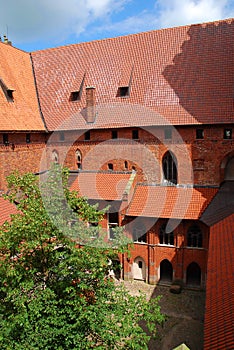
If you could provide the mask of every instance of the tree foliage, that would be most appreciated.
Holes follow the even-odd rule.
[[[98,222],[104,214],[88,204],[87,200],[77,196],[76,192],[70,192],[67,185],[68,173],[66,169],[53,168],[40,183],[37,177],[31,174],[21,175],[15,174],[8,177],[9,191],[7,197],[10,201],[18,203],[19,214],[13,215],[10,222],[6,222],[0,229],[0,348],[17,350],[34,349],[109,349],[146,349],[149,338],[139,325],[140,320],[146,321],[151,332],[155,330],[155,323],[161,323],[163,319],[156,299],[150,304],[146,301],[145,296],[133,297],[125,290],[121,283],[116,285],[108,276],[110,257],[116,254],[116,246],[122,249],[126,242],[119,233],[113,246],[105,244],[103,239],[98,236],[99,228],[94,232],[88,227],[87,222]]]

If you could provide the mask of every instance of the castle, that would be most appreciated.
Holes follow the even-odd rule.
[[[6,176],[16,169],[37,174],[48,169],[50,162],[59,162],[71,170],[70,185],[93,203],[98,203],[101,209],[108,205],[109,209],[101,225],[107,230],[110,240],[115,226],[122,226],[134,242],[130,257],[123,254],[120,258],[123,279],[142,279],[151,284],[179,282],[186,287],[207,290],[204,349],[231,349],[234,343],[230,330],[233,307],[231,290],[233,286],[233,243],[234,209],[233,197],[234,185],[234,153],[233,132],[234,110],[234,19],[153,31],[115,38],[60,47],[27,53],[14,47],[6,40],[0,44],[0,191],[6,191]],[[0,198],[2,222],[7,216],[11,206]]]

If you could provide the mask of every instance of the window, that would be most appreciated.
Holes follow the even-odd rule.
[[[224,129],[224,134],[223,138],[226,139],[232,139],[232,129],[230,128],[226,129]]]
[[[113,171],[113,164],[112,163],[108,163],[108,170]]]
[[[115,235],[114,229],[117,227],[118,227],[119,223],[119,219],[118,212],[113,212],[115,213],[109,213],[108,216],[108,221],[109,235],[109,239],[113,239]]]
[[[196,139],[204,139],[204,129],[196,129]]]
[[[26,143],[30,143],[31,141],[31,135],[30,134],[26,134]]]
[[[65,139],[65,137],[64,132],[60,132],[59,135],[59,139],[60,141],[64,141]]]
[[[170,152],[167,152],[164,156],[162,162],[163,171],[164,181],[168,182],[170,184],[177,184],[177,164],[175,156]]]
[[[132,139],[139,139],[139,134],[137,129],[133,130],[132,131]]]
[[[146,228],[144,224],[140,222],[136,223],[135,222],[133,229],[133,241],[136,242],[143,243],[147,243],[147,237]]]
[[[166,128],[164,131],[164,138],[167,139],[171,139],[172,137],[172,129],[170,128]]]
[[[90,222],[89,221],[88,226],[91,232],[91,238],[98,238],[99,234],[99,226],[98,222]]]
[[[187,233],[187,246],[190,247],[202,247],[202,233],[200,229],[197,225],[194,225],[190,227]]]
[[[86,131],[84,135],[84,139],[87,141],[90,140],[90,131]]]
[[[59,156],[57,151],[55,150],[53,150],[52,155],[52,162],[57,163],[59,163]]]
[[[81,96],[80,91],[73,91],[72,93],[71,91],[70,100],[71,101],[76,101],[80,100]]]
[[[15,90],[8,89],[6,90],[8,98],[13,101],[14,97],[13,99],[13,91]]]
[[[130,95],[130,91],[129,86],[122,86],[124,87],[119,87],[117,93],[117,97],[128,97]]]
[[[117,139],[118,138],[118,134],[117,130],[112,130],[112,139]]]
[[[3,134],[3,141],[4,145],[9,145],[9,143],[8,134]]]
[[[170,229],[168,232],[168,228],[166,231],[167,224],[163,224],[160,228],[159,236],[159,240],[160,244],[169,245],[174,245],[174,234],[172,230],[170,233]]]
[[[80,150],[76,150],[76,162],[78,169],[82,169],[82,156]]]
[[[124,165],[125,170],[128,170],[128,162],[126,161],[125,160]]]

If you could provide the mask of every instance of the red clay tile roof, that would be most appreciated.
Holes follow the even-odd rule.
[[[234,181],[227,181],[222,184],[217,194],[205,211],[201,217],[201,221],[203,221],[206,225],[211,226],[229,216],[234,213]]]
[[[0,197],[0,225],[2,225],[5,221],[9,221],[10,219],[10,215],[12,214],[16,214],[18,212],[16,206],[8,201]]]
[[[168,186],[137,185],[133,198],[127,211],[127,216],[137,216],[169,218],[182,219],[198,219],[218,191],[214,188],[183,188]]]
[[[34,79],[30,55],[7,44],[0,42],[0,78],[1,82],[0,87],[0,130],[5,131],[41,131],[46,130],[42,120],[39,108]],[[8,89],[13,91],[13,96],[14,102],[7,100],[7,97],[4,92],[4,89]]]
[[[234,246],[234,214],[233,214],[211,227],[210,234],[209,251],[207,272],[206,295],[206,305],[204,329],[204,350],[218,349],[221,350],[229,350],[234,349],[234,262],[233,258]]]
[[[89,199],[108,200],[114,201],[115,200],[122,200],[123,194],[127,188],[132,174],[107,173],[95,173],[81,172],[76,178],[71,185],[69,189],[78,191],[80,195]]]
[[[234,41],[234,19],[217,22],[166,29],[120,37],[33,52],[32,57],[41,106],[49,130],[70,128],[83,129],[91,127],[85,122],[81,112],[86,105],[85,86],[94,86],[96,90],[97,116],[93,128],[121,126],[163,125],[169,123],[176,125],[197,124],[232,123],[234,119],[233,92],[234,80],[233,72]],[[117,97],[118,87],[130,81],[130,97]],[[69,101],[70,93],[78,90],[85,75],[82,97],[79,101]]]

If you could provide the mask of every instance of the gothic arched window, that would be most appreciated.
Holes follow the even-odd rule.
[[[168,231],[167,226],[167,224],[163,224],[160,228],[159,235],[159,240],[160,244],[170,245],[174,245],[174,235],[173,231]]]
[[[190,247],[202,247],[202,233],[200,229],[197,225],[194,225],[190,227],[187,233],[187,246]]]
[[[57,151],[55,150],[53,150],[52,153],[52,161],[57,164],[58,162],[59,164],[59,155]]]
[[[166,152],[166,153],[163,158],[162,163],[163,172],[164,180],[165,180],[169,183],[173,184],[177,184],[177,164],[176,157],[170,152]]]
[[[82,167],[82,155],[80,151],[81,150],[76,150],[76,162],[78,169],[81,169]]]

